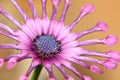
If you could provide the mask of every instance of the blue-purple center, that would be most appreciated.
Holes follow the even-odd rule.
[[[43,57],[48,58],[55,56],[56,54],[60,52],[61,46],[60,48],[60,43],[57,41],[56,40],[53,36],[47,35],[40,35],[42,36],[38,36],[34,39],[33,44],[33,50],[39,54],[39,56]]]

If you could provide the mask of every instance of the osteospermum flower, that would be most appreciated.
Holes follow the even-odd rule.
[[[27,72],[21,76],[19,80],[28,80],[28,78],[30,74],[33,70],[35,68],[39,65],[43,65],[48,72],[49,74],[49,79],[47,80],[55,80],[55,78],[53,74],[52,65],[56,66],[61,72],[64,76],[66,80],[74,80],[74,78],[67,74],[64,69],[63,67],[67,68],[75,74],[82,80],[90,80],[92,79],[88,76],[84,76],[79,72],[72,66],[71,62],[73,62],[90,70],[93,72],[98,73],[102,73],[102,70],[98,67],[99,66],[86,64],[84,61],[95,63],[97,63],[103,66],[107,69],[112,69],[116,68],[117,64],[120,60],[120,54],[112,50],[111,50],[107,52],[98,52],[87,50],[80,47],[83,46],[94,44],[104,44],[108,46],[112,46],[113,45],[117,42],[117,38],[113,35],[109,35],[105,38],[99,40],[99,39],[88,40],[81,42],[77,40],[87,34],[98,31],[107,31],[107,24],[103,22],[99,22],[91,29],[81,32],[76,32],[72,33],[71,31],[80,20],[85,16],[90,13],[94,11],[94,6],[90,4],[87,5],[82,7],[79,15],[76,20],[75,20],[70,24],[66,26],[64,24],[66,13],[70,4],[70,0],[65,0],[64,8],[61,16],[59,20],[57,21],[56,19],[57,7],[60,2],[60,0],[51,0],[53,4],[53,12],[51,17],[50,20],[46,14],[46,1],[48,0],[41,0],[42,4],[42,19],[39,18],[36,13],[36,10],[33,4],[32,0],[27,0],[29,5],[32,12],[33,18],[28,17],[15,0],[11,0],[14,6],[15,6],[22,16],[25,22],[26,23],[21,23],[18,21],[9,13],[0,8],[0,14],[7,18],[11,21],[19,28],[18,30],[14,30],[8,27],[7,25],[0,23],[0,28],[3,29],[0,33],[1,34],[6,36],[18,42],[18,44],[0,44],[0,48],[3,49],[14,49],[19,50],[19,53],[8,56],[9,57],[0,58],[0,66],[1,66],[5,63],[3,62],[8,62],[7,66],[7,70],[12,68],[19,62],[25,59],[32,59],[31,65],[30,66]],[[103,60],[99,60],[94,58],[88,57],[90,56],[97,56],[104,57],[107,59]]]

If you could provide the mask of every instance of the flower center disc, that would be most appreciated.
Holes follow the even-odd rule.
[[[47,58],[54,57],[59,51],[60,53],[61,46],[60,48],[60,43],[58,41],[57,42],[55,38],[49,35],[40,35],[42,36],[38,36],[34,39],[33,44],[33,50],[38,53],[40,57]]]

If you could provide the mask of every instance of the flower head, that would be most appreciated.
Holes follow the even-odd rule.
[[[77,40],[87,34],[98,31],[107,31],[107,24],[103,22],[99,22],[92,28],[88,30],[81,32],[77,32],[72,33],[71,31],[80,20],[85,16],[90,13],[94,11],[94,6],[90,4],[83,6],[79,15],[76,20],[75,20],[70,24],[66,26],[64,24],[65,17],[70,4],[70,0],[65,0],[64,8],[61,16],[59,20],[58,21],[54,18],[56,18],[57,9],[58,5],[60,2],[60,0],[51,0],[53,4],[53,12],[51,18],[49,19],[46,13],[46,4],[47,0],[41,0],[42,4],[42,19],[39,18],[36,13],[36,10],[33,4],[32,0],[27,0],[31,10],[33,17],[33,18],[28,17],[26,14],[15,0],[11,0],[14,6],[15,6],[22,16],[25,22],[26,23],[21,23],[18,21],[9,13],[0,8],[0,14],[7,18],[11,21],[19,28],[18,30],[14,30],[10,28],[6,25],[2,23],[0,23],[0,28],[3,29],[0,33],[1,34],[6,36],[18,42],[17,44],[0,44],[0,48],[3,49],[14,49],[19,50],[19,54],[15,54],[2,58],[0,58],[0,67],[5,63],[3,62],[8,62],[7,69],[10,69],[14,67],[19,62],[25,59],[32,59],[31,65],[30,66],[27,72],[21,76],[19,80],[28,80],[28,78],[30,74],[33,70],[35,68],[39,65],[41,64],[45,67],[49,74],[49,79],[47,80],[55,80],[55,78],[53,74],[52,65],[55,65],[61,72],[64,76],[66,80],[74,80],[74,78],[70,76],[70,75],[66,73],[63,67],[65,67],[72,71],[75,74],[82,80],[90,80],[92,79],[88,76],[84,76],[79,72],[72,66],[71,62],[73,62],[90,70],[93,72],[98,73],[103,73],[103,72],[99,67],[95,65],[90,65],[83,62],[85,61],[95,63],[97,63],[103,66],[107,69],[112,69],[116,68],[117,64],[120,60],[120,54],[115,51],[111,50],[107,52],[98,52],[87,50],[81,47],[83,46],[95,44],[104,44],[108,46],[111,46],[117,43],[117,38],[113,35],[108,35],[106,38],[98,40],[100,39],[87,40],[82,42],[80,42]],[[107,59],[105,60],[99,60],[94,58],[88,57],[90,56],[97,56],[104,57]]]

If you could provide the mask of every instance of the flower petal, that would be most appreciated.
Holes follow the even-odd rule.
[[[118,42],[118,40],[116,36],[112,35],[108,35],[105,39],[105,44],[108,46],[112,46]]]
[[[50,21],[49,20],[47,16],[45,16],[42,21],[42,25],[43,31],[44,34],[48,34]]]
[[[26,75],[22,75],[19,80],[28,80],[28,77]]]
[[[38,18],[40,17],[35,17],[34,20],[37,30],[40,36],[42,33],[42,21]]]
[[[4,63],[4,59],[2,58],[0,58],[0,66],[1,68]]]
[[[27,18],[26,24],[30,30],[34,35],[35,36],[39,35],[38,34],[38,31],[36,26],[34,20],[30,18]]]
[[[8,62],[7,69],[9,70],[16,66],[17,62],[17,58],[11,58]]]
[[[59,22],[55,28],[54,26],[54,36],[57,37],[60,31],[64,25],[64,23],[63,22]]]
[[[54,27],[56,27],[58,23],[57,24],[56,20],[51,20],[49,30],[49,34],[52,35],[54,31]]]

